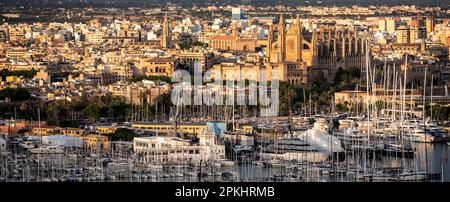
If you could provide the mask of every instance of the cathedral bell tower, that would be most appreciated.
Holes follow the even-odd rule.
[[[161,45],[164,49],[168,49],[166,48],[170,47],[170,41],[169,24],[167,16],[167,13],[165,13],[163,25],[163,34],[161,38]]]

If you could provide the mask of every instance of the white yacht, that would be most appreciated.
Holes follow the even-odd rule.
[[[342,127],[348,126],[354,121],[350,119],[339,119],[338,122],[339,122],[339,126],[344,126]]]
[[[420,171],[416,172],[405,172],[400,174],[399,176],[399,180],[402,181],[425,181],[427,179],[427,175],[425,171]]]
[[[36,148],[36,146],[35,142],[31,141],[26,141],[22,143],[21,142],[21,147],[25,148],[26,149],[32,149]]]
[[[411,130],[410,130],[408,134],[405,134],[405,138],[413,142],[417,142],[430,143],[434,141],[435,137],[431,135],[424,130],[419,128],[415,128]]]
[[[291,160],[314,162],[321,162],[333,155],[338,154],[344,151],[338,138],[332,136],[326,132],[326,120],[322,119],[317,119],[313,128],[305,131],[296,131],[291,135],[277,139],[271,144],[264,148],[264,152],[260,153],[259,155],[261,159],[268,160],[272,159]]]
[[[235,163],[232,161],[226,160],[224,160],[220,162],[220,165],[223,167],[233,167]]]
[[[358,116],[354,116],[352,117],[348,117],[341,119],[338,120],[339,124],[339,126],[348,126],[355,123],[360,122],[364,119],[364,117]]]
[[[368,120],[360,120],[362,121],[357,121],[357,123],[358,127],[363,128],[373,128],[375,126],[373,122],[369,122]]]
[[[63,149],[59,147],[55,146],[43,146],[36,148],[28,150],[31,152],[29,153],[40,154],[59,154],[64,153]]]
[[[313,128],[306,131],[302,133],[294,132],[293,136],[303,139],[306,143],[314,147],[320,152],[328,153],[329,154],[337,152],[343,152],[344,150],[341,145],[341,143],[339,139],[338,138],[331,135],[326,131],[327,127],[326,122],[322,120],[318,121],[316,121]]]
[[[361,145],[365,144],[369,142],[369,138],[367,134],[361,131],[359,131],[351,124],[348,129],[342,132],[339,132],[335,133],[336,137],[345,145],[352,145],[357,144]]]

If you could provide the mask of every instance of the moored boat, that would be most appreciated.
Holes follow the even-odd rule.
[[[29,153],[38,154],[60,154],[64,153],[63,149],[59,147],[55,146],[43,146],[36,148],[28,150],[31,152]]]

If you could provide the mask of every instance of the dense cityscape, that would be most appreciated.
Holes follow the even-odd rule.
[[[0,182],[241,182],[339,182],[450,181],[450,96],[448,90],[450,86],[450,12],[448,2],[422,3],[415,5],[332,5],[327,1],[314,1],[298,4],[291,0],[286,3],[267,1],[232,1],[216,2],[188,1],[180,2],[79,0],[73,1],[4,1],[0,5]]]

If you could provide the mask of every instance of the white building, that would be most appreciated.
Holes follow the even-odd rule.
[[[211,26],[211,29],[214,30],[220,30],[222,26],[223,21],[221,19],[217,18],[216,19],[215,17],[214,22]]]
[[[145,137],[140,137],[134,138],[134,152],[138,155],[139,159],[145,163],[190,163],[188,162],[197,163],[201,161],[219,160],[225,158],[225,145],[217,145],[215,142],[215,135],[207,134],[202,134],[198,136],[199,140],[199,143],[193,143],[187,140],[175,137],[163,137],[159,136]]]
[[[147,32],[147,41],[156,40],[158,37],[154,32],[150,31],[151,32]]]
[[[232,20],[240,20],[244,18],[244,12],[241,8],[237,7],[233,8],[232,9]]]
[[[51,136],[43,136],[42,139],[42,143],[48,145],[52,145],[62,147],[82,147],[83,143],[82,139],[79,137],[68,136],[62,135],[53,135]]]

